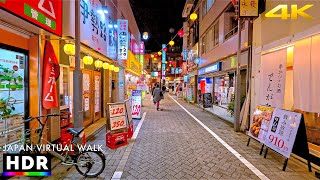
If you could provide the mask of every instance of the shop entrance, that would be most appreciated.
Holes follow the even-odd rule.
[[[101,73],[96,71],[94,73],[94,121],[96,121],[101,118]]]
[[[92,89],[93,91],[92,82],[92,72],[87,70],[83,70],[83,107],[83,122],[84,126],[88,126],[89,125],[93,122],[93,118],[92,109],[90,101],[92,101]]]

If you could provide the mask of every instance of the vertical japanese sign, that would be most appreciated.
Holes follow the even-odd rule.
[[[274,110],[275,109],[267,106],[258,106],[254,113],[251,124],[248,134],[250,136],[262,143],[264,143],[265,140],[271,123],[272,115]]]
[[[261,72],[260,89],[260,100],[259,98],[260,105],[263,105],[271,107],[283,108],[284,100],[285,85],[286,77],[286,49],[285,49],[270,53],[262,56],[261,65],[261,69],[260,74]]]
[[[117,54],[117,33],[116,28],[109,28],[109,41],[107,49],[109,50],[107,50],[108,54],[108,58],[109,57],[114,60],[116,60]]]
[[[162,63],[165,63],[166,61],[166,51],[163,49],[166,48],[166,44],[162,44]]]
[[[166,66],[165,61],[166,63],[166,51],[164,49],[166,48],[166,44],[162,44],[162,72],[161,72],[164,76],[165,74]]]
[[[132,118],[140,119],[141,118],[141,114],[142,98],[142,91],[140,90],[133,90],[132,93],[132,104],[131,102],[132,108],[131,106],[132,112]]]
[[[259,15],[258,12],[258,1],[260,0],[239,0],[238,3],[239,3],[240,17],[257,17]]]
[[[144,53],[145,47],[144,42],[140,42],[140,53],[139,60],[142,66],[144,66]],[[143,70],[143,67],[142,68]]]
[[[118,22],[118,56],[118,60],[127,60],[128,58],[128,20],[119,19]]]
[[[81,34],[80,32],[81,38],[81,42],[102,53],[106,55],[108,51],[107,46],[109,37],[107,33],[109,33],[107,30],[107,19],[104,13],[101,11],[102,5],[99,0],[89,0],[91,1],[84,0],[80,0],[80,9],[81,13],[80,22]]]
[[[302,115],[299,113],[292,112],[276,108],[273,114],[272,119],[269,130],[268,131],[267,139],[265,141],[265,145],[277,152],[288,158],[290,157],[297,133],[300,123]]]
[[[188,50],[184,48],[186,47],[183,46],[183,60],[186,61],[188,56]]]
[[[60,36],[62,35],[62,1],[60,0],[5,0],[0,0],[0,7],[1,7],[22,18],[25,19],[50,32]]]
[[[144,49],[145,47],[144,42],[140,42],[140,55],[143,55],[144,53]]]
[[[53,48],[50,42],[50,41],[47,40],[45,44],[45,49],[44,54],[43,65],[42,90],[43,88],[42,99],[42,103],[44,108],[46,109],[50,109],[58,106],[57,92],[56,85],[56,81],[59,77],[60,73],[60,67]]]

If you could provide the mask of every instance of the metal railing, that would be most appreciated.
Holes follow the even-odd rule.
[[[234,35],[238,32],[238,26],[235,27],[227,33],[226,34],[224,39],[226,40],[233,36]],[[244,20],[241,24],[241,30],[244,29],[245,25],[244,23],[246,22]]]

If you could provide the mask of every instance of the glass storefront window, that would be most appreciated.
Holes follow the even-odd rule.
[[[7,144],[14,144],[22,142],[22,136],[24,131],[24,127],[22,123],[22,119],[25,114],[27,109],[25,95],[28,88],[25,85],[26,72],[27,72],[25,65],[26,61],[26,54],[21,53],[5,49],[0,48],[0,52],[1,56],[0,61],[0,145],[1,147]],[[0,153],[0,163],[2,160],[2,156]]]
[[[227,76],[217,77],[215,77],[214,80],[214,104],[215,104],[222,107],[227,108],[230,102],[232,101],[234,92],[233,80],[233,76],[229,75],[225,75]]]

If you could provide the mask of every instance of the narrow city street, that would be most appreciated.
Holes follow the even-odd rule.
[[[140,179],[161,180],[188,179],[220,179],[307,180],[320,179],[320,83],[320,1],[240,0],[0,0],[0,179],[53,180],[68,180],[97,179],[101,180]]]
[[[247,142],[247,136],[242,133],[236,133],[231,125],[194,105],[185,103],[183,100],[175,101],[176,97],[172,97],[166,93],[164,100],[160,104],[161,111],[157,111],[150,98],[151,96],[147,95],[144,101],[142,110],[145,114],[141,120],[135,120],[135,128],[142,123],[139,133],[135,140],[130,141],[129,145],[113,150],[104,147],[107,158],[107,165],[104,171],[97,179],[278,179],[315,179],[314,174],[307,171],[307,165],[291,157],[288,164],[286,171],[282,171],[282,166],[285,159],[279,155],[270,150],[266,159],[259,155],[261,145],[257,142],[251,141],[250,146],[246,146]],[[59,165],[52,170],[52,176],[44,179],[84,179],[73,166],[70,170],[66,171],[66,166]],[[89,144],[105,144],[105,130],[101,130],[94,138],[90,140]]]

